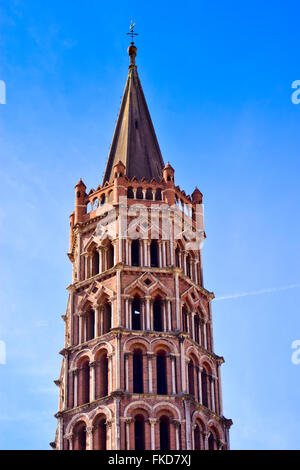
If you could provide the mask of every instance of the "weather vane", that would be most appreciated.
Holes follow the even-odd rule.
[[[133,20],[131,20],[130,29],[130,31],[125,34],[132,36],[131,37],[131,42],[133,43],[134,36],[137,36],[138,34],[134,32],[134,28],[136,24],[137,23],[133,23]]]

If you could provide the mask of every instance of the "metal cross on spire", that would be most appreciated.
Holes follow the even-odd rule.
[[[134,28],[136,24],[136,23],[133,22],[133,20],[131,20],[130,29],[130,31],[125,34],[132,36],[131,37],[131,41],[133,45],[133,41],[135,35],[136,36],[139,34],[134,32]]]

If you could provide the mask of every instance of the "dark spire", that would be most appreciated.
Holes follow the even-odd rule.
[[[113,179],[113,167],[116,162],[120,161],[124,163],[126,175],[130,178],[135,176],[138,180],[144,177],[148,180],[154,178],[158,179],[162,178],[162,172],[164,164],[152,122],[137,71],[135,61],[137,49],[132,41],[128,49],[130,60],[129,71],[118,118],[109,154],[103,181],[103,185],[107,181],[111,182]]]

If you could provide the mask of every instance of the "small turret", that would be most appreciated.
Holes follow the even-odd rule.
[[[201,204],[202,202],[202,198],[203,196],[199,189],[198,190],[197,186],[192,194],[192,198],[193,204]]]
[[[174,174],[175,172],[173,168],[170,164],[169,161],[166,166],[163,169],[163,178],[166,184],[166,188],[164,191],[164,199],[167,203],[171,205],[175,204],[175,200],[174,179]]]
[[[82,180],[81,178],[77,184],[76,183],[75,190],[75,217],[74,224],[75,224],[81,221],[83,215],[86,214],[86,206],[84,202],[86,186]]]

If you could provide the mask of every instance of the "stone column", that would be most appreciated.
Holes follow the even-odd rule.
[[[175,271],[175,286],[176,304],[176,329],[179,330],[180,328],[180,308],[179,289],[179,284],[178,271]]]
[[[93,426],[87,426],[86,429],[86,439],[87,449],[89,450],[93,450]]]
[[[91,402],[95,400],[95,388],[96,384],[95,375],[95,370],[96,362],[92,362],[91,364],[90,362],[90,400]]]
[[[126,442],[126,450],[130,450],[130,425],[132,421],[132,418],[130,417],[126,417],[125,420],[125,424]]]
[[[153,382],[152,365],[152,360],[154,353],[150,352],[147,353],[148,361],[148,393],[153,393]]]
[[[159,256],[159,266],[161,269],[162,265],[162,244],[161,240],[158,240],[158,250],[159,254],[158,252]]]
[[[203,402],[202,397],[202,367],[199,366],[198,371],[198,386],[199,398],[199,402],[202,406]]]
[[[151,296],[145,296],[146,304],[146,328],[147,330],[151,330],[151,306],[150,304],[151,300]]]
[[[172,394],[176,394],[176,356],[172,354],[170,354],[171,364],[172,382]]]
[[[205,319],[203,325],[204,341],[204,345],[203,345],[206,350],[207,348],[207,334],[206,325],[206,321]]]
[[[78,328],[78,344],[80,344],[84,342],[83,327],[83,312],[78,312],[79,321]]]
[[[68,434],[64,436],[68,441],[69,446],[69,450],[73,450],[73,434],[71,433],[69,434]]]
[[[113,356],[114,355],[110,354],[106,356],[109,362],[109,372],[108,383],[109,387],[108,394],[110,394],[113,390]]]
[[[166,304],[167,302],[165,299],[162,303],[162,307],[163,321],[163,330],[164,332],[168,331],[167,324],[166,308]]]
[[[223,404],[222,395],[221,378],[221,369],[220,364],[217,364],[218,383],[218,387],[219,401],[219,413],[221,417],[223,414]]]
[[[172,327],[171,312],[171,299],[167,298],[166,297],[167,307],[168,324],[168,331],[172,331]]]
[[[102,248],[98,248],[98,250],[97,250],[99,254],[99,273],[102,273],[103,269],[102,263],[103,265],[102,258]]]
[[[149,422],[151,427],[151,450],[155,450],[155,425],[157,421],[157,419],[153,418],[149,418]]]
[[[94,311],[94,336],[96,339],[99,335],[99,306],[97,305],[93,307]]]
[[[195,342],[195,312],[192,312],[191,315],[192,331],[192,338]]]
[[[110,420],[106,420],[106,423],[105,421],[108,437],[108,441],[109,443],[108,450],[112,450],[112,422]]]
[[[185,410],[186,428],[186,450],[191,450],[191,431],[190,412],[190,401],[188,400],[184,400]]]
[[[176,445],[176,449],[174,450],[180,450],[180,425],[181,425],[179,420],[173,419],[172,422],[174,425],[175,429]]]
[[[210,433],[211,432],[206,432],[202,433],[204,434],[204,449],[207,450],[208,450],[208,440]]]
[[[73,389],[74,397],[74,408],[78,406],[78,372],[79,372],[78,370],[74,370],[73,372],[74,380],[74,385]]]
[[[116,450],[119,450],[120,448],[120,397],[118,396],[114,398],[115,406],[115,425],[116,427],[115,432],[116,430],[115,439],[115,446]]]
[[[187,390],[186,385],[186,366],[185,362],[184,343],[184,337],[180,336],[179,338],[180,346],[180,353],[181,373],[181,386],[182,390],[181,391],[182,393],[186,393]]]
[[[215,393],[214,380],[214,376],[211,376],[210,380],[211,392],[211,401],[212,411],[214,412],[216,411],[215,406]]]
[[[124,353],[125,367],[125,391],[128,392],[129,392],[129,372],[128,365],[129,357],[128,353]]]

